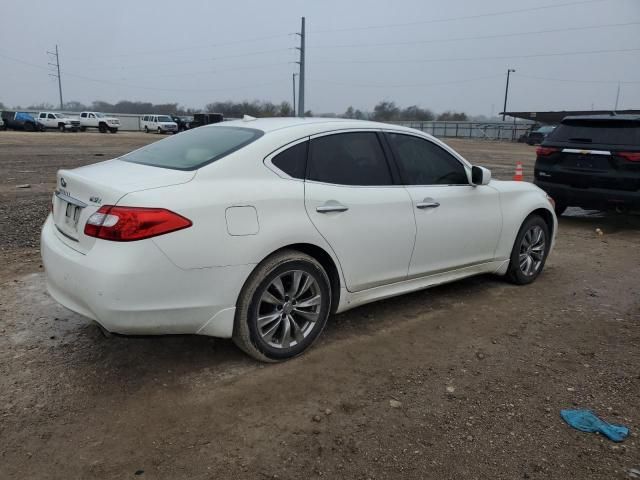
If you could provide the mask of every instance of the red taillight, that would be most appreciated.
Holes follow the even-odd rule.
[[[636,162],[640,162],[640,152],[619,152],[615,154],[629,161]]]
[[[536,155],[539,156],[548,156],[560,150],[559,148],[552,147],[548,147],[539,146],[536,150]]]
[[[85,235],[112,241],[135,241],[161,235],[190,227],[193,223],[183,216],[168,210],[160,208],[125,207],[105,205],[88,218],[84,231]]]

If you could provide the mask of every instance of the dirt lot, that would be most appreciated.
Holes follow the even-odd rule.
[[[116,135],[0,132],[0,478],[152,478],[157,479],[280,478],[340,478],[357,479],[480,478],[635,478],[629,469],[640,467],[640,218],[573,211],[561,219],[557,246],[537,283],[517,288],[489,275],[369,305],[332,318],[321,340],[308,354],[285,364],[265,366],[246,358],[229,341],[193,336],[104,339],[96,327],[52,302],[46,295],[38,250],[38,231],[46,215],[57,169],[100,161],[159,138],[154,135],[120,133]],[[449,142],[472,161],[490,167],[497,178],[510,178],[516,159],[525,162],[525,177],[532,178],[533,148],[521,144],[459,141]],[[590,407],[606,419],[631,427],[632,435],[621,445],[568,428],[559,417],[561,407]]]

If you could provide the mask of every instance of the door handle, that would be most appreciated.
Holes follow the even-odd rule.
[[[330,202],[332,203],[327,202],[326,204],[317,207],[316,210],[319,213],[342,212],[348,211],[348,207],[339,203],[335,202]]]
[[[425,198],[423,201],[416,204],[416,208],[421,209],[436,208],[440,206],[440,203],[436,201],[432,198]]]

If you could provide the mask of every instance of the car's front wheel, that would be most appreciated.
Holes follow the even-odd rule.
[[[510,259],[510,263],[507,273],[507,278],[513,283],[520,285],[532,283],[542,271],[549,251],[551,239],[548,225],[546,223],[543,218],[538,215],[530,215],[522,225],[515,240]]]
[[[326,324],[331,305],[331,289],[328,276],[321,264],[309,255],[293,250],[283,250],[272,255],[259,264],[246,282],[238,299],[234,328],[233,341],[244,351],[260,361],[273,362],[283,361],[301,354],[317,339]]]

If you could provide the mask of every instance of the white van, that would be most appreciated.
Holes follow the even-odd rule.
[[[175,133],[178,131],[178,126],[169,115],[144,115],[141,119],[141,128],[145,133],[154,132],[161,134],[170,132]]]

